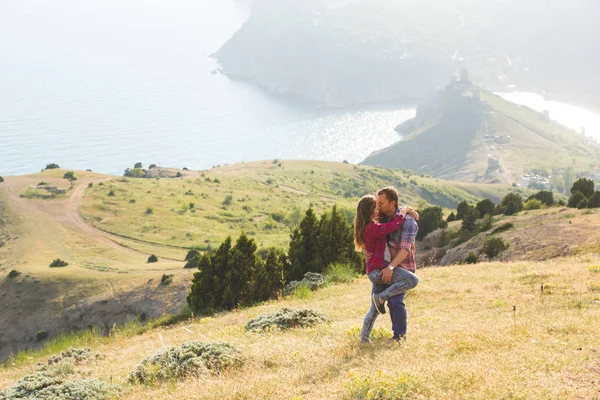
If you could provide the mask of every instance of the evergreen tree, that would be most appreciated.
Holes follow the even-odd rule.
[[[484,217],[486,215],[493,215],[495,207],[495,205],[491,200],[487,199],[484,199],[477,203],[476,208],[480,215],[480,217]]]
[[[224,288],[221,304],[221,308],[229,310],[247,301],[249,293],[249,285],[256,266],[259,261],[258,257],[256,253],[257,248],[253,239],[249,239],[243,232],[236,242],[235,246],[230,250],[226,265],[223,284]]]
[[[267,250],[264,260],[259,260],[256,267],[252,283],[252,301],[265,301],[272,298],[276,298],[283,289],[284,284],[283,273],[285,254],[281,249],[271,248]]]
[[[446,221],[449,223],[450,222],[452,222],[456,220],[456,216],[452,211],[448,216]]]
[[[567,206],[571,208],[578,208],[579,206],[582,202],[586,202],[586,206],[587,204],[587,199],[582,192],[576,191],[571,196],[568,201],[568,202]]]
[[[600,191],[595,191],[592,196],[588,199],[587,203],[587,207],[590,208],[599,208],[600,206]]]
[[[540,201],[548,206],[552,206],[554,203],[553,195],[552,191],[541,191],[531,196],[526,200],[528,201],[534,199],[536,199]]]
[[[515,193],[508,193],[503,199],[500,205],[504,210],[504,215],[513,215],[523,210],[523,199],[519,194]]]
[[[477,219],[481,216],[478,210],[474,207],[469,207],[465,214],[462,224],[462,225],[461,229],[467,231],[471,232],[475,232]]]
[[[443,220],[443,211],[441,207],[428,207],[423,210],[420,214],[419,226],[419,230],[417,234],[416,239],[420,241],[424,238],[430,233],[437,229],[441,224]]]
[[[330,212],[325,212],[322,216],[319,225],[319,253],[320,265],[318,265],[316,270],[310,270],[310,272],[316,272],[321,273],[331,264],[335,263],[348,264],[356,268],[361,268],[361,261],[358,253],[354,251],[353,230],[351,226],[344,215],[338,211],[337,205],[334,206]]]
[[[581,178],[574,183],[570,190],[571,194],[575,194],[577,192],[581,192],[586,199],[592,196],[594,192],[594,183],[592,180],[585,178]]]
[[[306,272],[315,271],[319,270],[321,262],[319,259],[319,224],[312,208],[309,208],[306,213],[299,227],[292,232],[288,253],[289,263],[289,269],[286,273],[286,281],[301,280]]]
[[[458,204],[457,209],[456,221],[457,220],[462,220],[464,217],[469,208],[469,206],[466,200]]]

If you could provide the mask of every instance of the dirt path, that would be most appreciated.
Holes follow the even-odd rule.
[[[19,197],[20,194],[26,187],[34,185],[39,178],[24,178],[17,178],[7,179],[4,184],[4,190],[9,201],[17,205],[24,211],[30,213],[41,213],[60,223],[67,225],[82,232],[88,239],[98,244],[139,256],[147,256],[147,254],[120,245],[111,239],[112,235],[101,231],[87,224],[83,219],[79,213],[79,204],[85,192],[85,189],[90,182],[97,183],[109,180],[111,178],[82,180],[75,184],[68,198],[64,199],[45,200],[33,199],[27,199]]]

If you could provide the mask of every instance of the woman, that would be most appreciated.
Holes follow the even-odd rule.
[[[356,251],[365,251],[371,254],[366,263],[366,272],[372,283],[382,284],[381,272],[386,266],[384,259],[386,244],[386,235],[400,229],[404,222],[406,214],[413,209],[409,207],[403,207],[390,222],[383,224],[377,222],[379,215],[379,208],[376,197],[372,195],[366,195],[359,201],[354,222],[354,238]],[[418,283],[418,279],[415,274],[401,268],[396,268],[392,276],[392,280],[388,288],[378,294],[372,293],[372,305],[364,320],[363,328],[361,335],[361,342],[369,342],[369,337],[378,313],[385,313],[384,303],[390,298],[415,287]]]

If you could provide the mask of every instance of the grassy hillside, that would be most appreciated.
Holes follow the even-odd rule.
[[[483,196],[497,201],[513,188],[503,185],[479,185],[444,181],[415,175],[409,171],[390,170],[339,163],[310,161],[266,161],[232,165],[201,172],[182,171],[186,175],[180,179],[132,179],[116,178],[87,189],[79,210],[86,221],[97,228],[130,238],[171,246],[208,248],[209,243],[213,248],[229,235],[236,235],[243,230],[258,241],[259,246],[285,246],[289,239],[290,227],[298,223],[305,210],[312,205],[318,213],[336,204],[349,209],[350,218],[359,197],[391,184],[399,189],[401,202],[415,206],[430,204],[453,208],[464,198],[473,203]],[[140,242],[127,244],[138,249]]]
[[[545,169],[559,175],[563,169],[571,167],[578,171],[597,171],[600,167],[600,147],[585,136],[545,118],[539,113],[526,107],[511,103],[493,94],[468,85],[461,86],[457,84],[435,94],[425,106],[418,111],[416,119],[404,124],[400,129],[405,130],[406,136],[394,145],[374,153],[365,160],[364,164],[398,168],[408,168],[418,172],[424,172],[440,178],[476,182],[488,182],[499,181],[507,183],[518,182],[519,176],[533,169]],[[500,160],[500,170],[488,170],[488,154]],[[494,141],[493,136],[510,137],[507,143]]]
[[[405,398],[418,399],[592,399],[599,397],[600,349],[600,258],[585,257],[543,262],[494,263],[421,270],[419,287],[408,294],[406,301],[410,315],[408,341],[400,346],[388,341],[390,325],[387,315],[379,318],[376,324],[373,346],[361,347],[357,342],[362,319],[369,306],[370,283],[364,277],[350,284],[327,287],[304,299],[287,299],[208,318],[191,320],[166,329],[156,329],[134,337],[115,329],[109,338],[90,335],[61,345],[89,346],[102,356],[88,365],[77,366],[72,378],[96,378],[123,386],[122,399],[365,399],[368,390],[380,392],[379,399]],[[148,385],[129,385],[126,378],[141,360],[163,348],[194,340],[228,342],[236,345],[246,358],[243,366],[212,376],[202,376]],[[278,310],[283,306],[315,308],[329,315],[331,322],[310,328],[259,334],[245,332],[244,325],[250,318]],[[0,368],[0,390],[32,371],[38,361],[45,362],[48,353],[21,357],[17,363]],[[61,351],[61,346],[54,346],[53,352]]]

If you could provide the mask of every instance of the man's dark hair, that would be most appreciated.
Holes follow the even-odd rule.
[[[389,186],[391,187],[386,187],[378,191],[377,194],[378,196],[385,195],[386,199],[390,202],[395,201],[396,203],[396,207],[398,207],[399,196],[397,190],[393,187]]]

